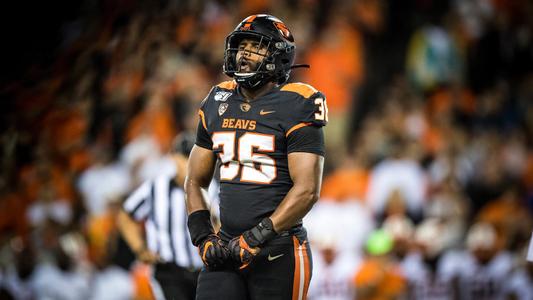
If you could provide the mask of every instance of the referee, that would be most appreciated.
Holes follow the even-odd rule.
[[[154,265],[153,271],[152,289],[157,299],[194,299],[198,274],[202,264],[197,249],[191,243],[187,227],[187,211],[185,205],[183,185],[185,175],[188,155],[194,143],[194,135],[183,133],[177,137],[174,143],[171,156],[176,163],[176,175],[161,175],[152,180],[148,180],[141,185],[126,199],[118,218],[118,226],[121,233],[139,261]],[[143,235],[142,222],[146,228]]]

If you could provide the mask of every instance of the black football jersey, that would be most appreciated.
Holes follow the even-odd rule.
[[[325,96],[311,86],[303,83],[290,83],[278,86],[260,97],[250,102],[246,101],[237,88],[235,81],[226,81],[212,88],[209,94],[202,103],[199,112],[200,117],[196,145],[212,150],[219,160],[220,172],[220,215],[223,233],[232,236],[236,236],[258,224],[263,218],[271,215],[293,185],[288,168],[288,152],[308,152],[324,155],[324,145],[321,127],[327,123],[327,106]],[[298,142],[293,142],[300,132],[304,132],[303,128],[319,131],[320,135],[301,137]]]

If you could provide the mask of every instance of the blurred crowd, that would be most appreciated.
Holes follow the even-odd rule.
[[[150,299],[149,266],[138,263],[116,230],[116,216],[124,198],[143,181],[170,169],[166,155],[177,133],[196,130],[196,109],[213,84],[229,79],[222,74],[224,40],[238,22],[250,14],[265,12],[279,17],[293,31],[297,46],[297,63],[309,63],[312,68],[294,70],[290,80],[307,82],[325,93],[330,109],[330,122],[326,128],[327,157],[321,198],[304,221],[314,246],[314,266],[309,299],[452,299],[454,295],[462,299],[533,299],[533,266],[524,259],[533,226],[533,3],[525,0],[388,1],[384,0],[186,1],[84,1],[76,19],[63,25],[61,41],[53,51],[53,61],[31,65],[21,78],[13,79],[1,88],[8,101],[2,112],[0,195],[0,299]]]

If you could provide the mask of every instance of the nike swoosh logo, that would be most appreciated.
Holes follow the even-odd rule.
[[[283,256],[284,254],[277,255],[275,256],[271,256],[269,253],[268,259],[267,257],[268,261],[272,261],[279,258]]]
[[[258,113],[261,115],[265,115],[270,114],[276,112],[274,111],[264,111],[263,109]]]

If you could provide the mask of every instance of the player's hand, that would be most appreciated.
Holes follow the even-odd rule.
[[[254,247],[250,246],[250,241],[247,241],[245,234],[234,238],[229,242],[228,246],[232,259],[237,262],[240,270],[246,268],[252,261],[255,256],[259,254],[260,248],[257,246]]]
[[[244,269],[252,262],[253,258],[259,254],[261,245],[277,235],[272,222],[270,218],[264,218],[260,223],[251,229],[246,231],[241,235],[232,239],[229,243],[228,247],[232,257],[238,264],[240,269]]]
[[[229,256],[229,252],[228,250],[221,240],[219,236],[215,234],[211,234],[205,238],[199,247],[200,256],[203,262],[207,267],[212,268],[222,265],[227,260]]]

